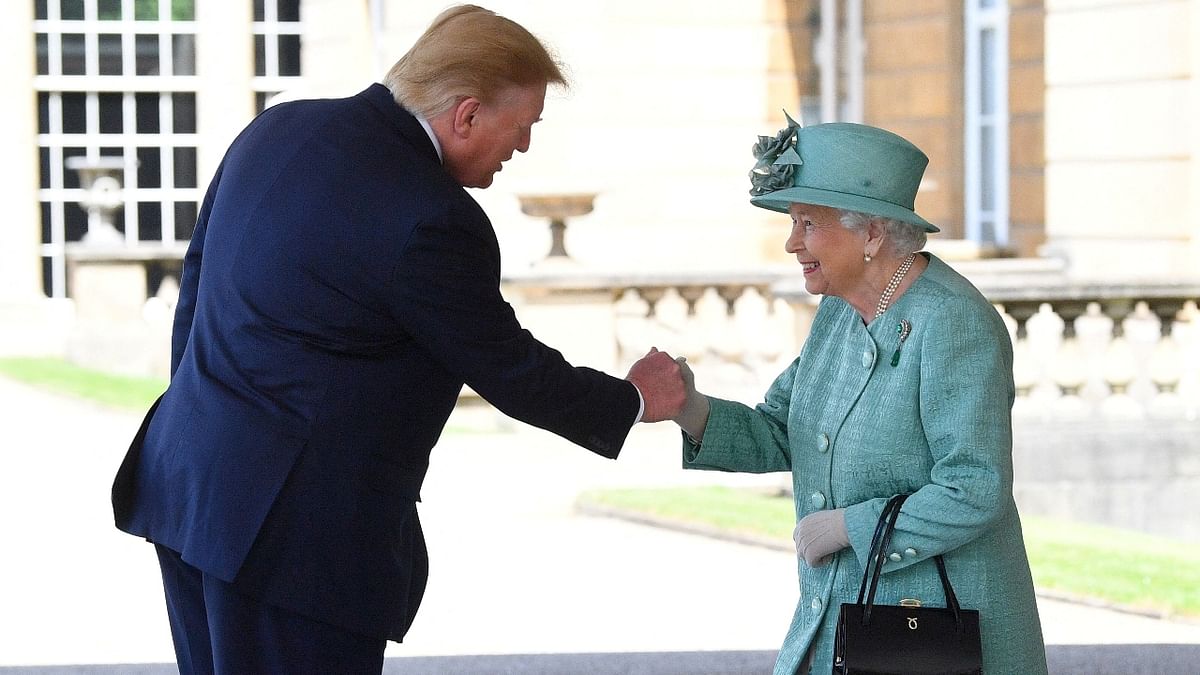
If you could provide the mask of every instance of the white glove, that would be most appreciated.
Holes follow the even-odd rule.
[[[686,362],[686,357],[679,356],[675,360],[680,365],[681,373],[685,388],[686,400],[680,414],[673,419],[684,431],[694,439],[702,439],[710,410],[708,398],[696,391],[694,374]]]
[[[834,554],[850,545],[846,526],[844,509],[815,511],[801,519],[794,530],[793,537],[798,555],[811,567],[819,567],[828,563]]]

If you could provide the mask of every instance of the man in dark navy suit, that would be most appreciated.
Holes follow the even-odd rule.
[[[549,86],[565,80],[542,44],[520,25],[469,4],[442,13],[380,83],[350,98],[288,102],[266,110],[235,139],[208,188],[185,263],[173,335],[171,385],[147,415],[113,484],[113,503],[118,528],[153,541],[158,552],[179,668],[184,673],[379,673],[386,639],[401,641],[412,621],[426,585],[427,553],[415,505],[432,450],[465,382],[505,414],[561,436],[601,456],[615,458],[633,424],[671,419],[685,402],[679,367],[667,354],[653,350],[620,379],[572,364],[522,328],[500,293],[500,253],[491,222],[464,187],[487,188],[504,161],[527,150]]]

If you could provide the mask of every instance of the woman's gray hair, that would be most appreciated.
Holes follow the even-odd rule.
[[[864,229],[873,221],[879,222],[886,230],[891,247],[897,256],[904,256],[910,253],[921,250],[927,242],[927,234],[923,228],[917,225],[896,219],[851,210],[839,209],[839,220],[845,228],[854,231],[860,231]]]

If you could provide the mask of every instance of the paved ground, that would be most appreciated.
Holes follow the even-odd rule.
[[[601,486],[650,485],[711,481],[715,475],[679,470],[675,434],[667,424],[636,428],[620,462],[600,460],[546,433],[502,421],[489,411],[457,412],[434,458],[420,509],[429,541],[432,573],[425,603],[405,645],[388,645],[389,673],[557,672],[569,662],[594,673],[756,672],[780,641],[792,610],[795,561],[786,553],[574,513],[574,498],[581,490]],[[91,663],[91,667],[18,669],[23,672],[161,673],[161,669],[103,664],[154,664],[174,661],[151,547],[112,529],[108,493],[110,481],[141,416],[113,412],[81,402],[52,396],[0,378],[0,613],[0,671],[5,666],[68,666]],[[1097,664],[1146,663],[1146,653],[1174,654],[1194,664],[1200,654],[1200,624],[1177,623],[1042,598],[1039,603],[1045,634],[1053,655],[1077,654],[1087,644]],[[698,670],[684,666],[690,658],[714,668],[728,662],[730,670]],[[1150,652],[1096,645],[1165,645]],[[749,485],[762,477],[721,476],[727,482]],[[1097,668],[1089,672],[1139,672]]]

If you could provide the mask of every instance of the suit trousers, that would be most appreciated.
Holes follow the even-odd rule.
[[[178,552],[156,544],[179,671],[181,675],[308,674],[377,675],[382,672],[385,640],[368,637],[261,602],[238,591],[235,587],[184,562]]]

